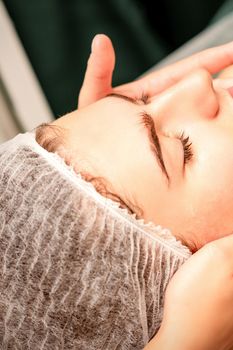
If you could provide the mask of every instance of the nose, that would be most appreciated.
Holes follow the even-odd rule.
[[[215,117],[219,109],[219,103],[217,94],[213,86],[212,76],[204,69],[199,69],[186,76],[186,77],[162,93],[154,97],[149,105],[149,109],[151,114],[156,116],[161,115],[161,118],[185,118],[183,119],[192,118],[202,118],[211,119]]]

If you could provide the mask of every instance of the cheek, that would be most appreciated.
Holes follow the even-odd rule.
[[[197,178],[192,188],[190,198],[192,202],[192,209],[197,228],[202,235],[203,242],[211,241],[225,235],[232,230],[233,226],[233,183],[232,179],[233,169],[233,154],[229,154],[225,157],[223,152],[221,153],[216,151],[211,157],[209,154],[208,161],[203,164],[199,164],[199,173],[193,176],[193,183],[195,178]]]
[[[233,183],[232,179],[233,171],[233,143],[230,148],[232,150],[230,153],[228,144],[219,144],[214,147],[211,147],[211,152],[203,165],[203,169],[201,178],[200,182],[202,182],[203,192],[209,194],[209,197],[218,202],[220,206],[222,204],[226,201],[228,204],[233,203]]]
[[[228,222],[229,220],[232,221],[233,211],[233,183],[232,179],[233,171],[233,155],[226,157],[221,159],[221,160],[216,166],[215,171],[212,176],[212,187],[210,195],[210,198],[212,198],[213,204],[215,211],[216,216],[221,218]]]

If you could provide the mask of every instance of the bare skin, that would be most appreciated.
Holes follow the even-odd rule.
[[[198,249],[208,242],[231,233],[233,229],[232,219],[233,203],[233,185],[232,181],[233,163],[233,100],[228,90],[233,84],[233,79],[217,79],[213,81],[211,75],[203,69],[188,75],[176,84],[146,101],[137,100],[136,104],[113,96],[107,97],[56,120],[53,124],[63,126],[67,131],[67,148],[73,152],[73,161],[78,171],[88,172],[94,176],[100,176],[106,179],[109,185],[108,189],[116,194],[134,211],[140,208],[139,216],[143,217],[146,221],[150,221],[170,229],[173,234],[184,242],[191,248],[193,243]],[[151,116],[150,123],[154,124],[160,143],[164,167],[150,149],[155,147],[151,130],[146,130],[141,121],[142,114]],[[192,144],[189,148],[192,154],[191,158],[185,160],[185,150],[179,137],[183,132]]]
[[[170,283],[166,293],[165,304],[165,316],[163,319],[162,326],[157,334],[146,347],[145,350],[193,349],[206,350],[227,350],[232,349],[233,343],[232,337],[233,331],[233,324],[232,320],[233,316],[229,311],[233,310],[232,289],[232,273],[233,269],[232,260],[232,235],[207,244],[191,257],[175,275]],[[106,36],[98,36],[104,45],[93,52],[89,61],[86,77],[80,97],[80,108],[85,101],[88,104],[98,100],[97,96],[104,97],[105,91],[112,92],[111,83],[111,54],[111,44],[106,46]],[[222,62],[225,62],[233,56],[229,45],[227,47],[227,51],[221,47],[214,49],[217,55],[217,49],[221,56],[225,55],[225,61],[218,56],[206,57],[206,68],[211,69],[212,62],[218,67],[215,72],[220,70]],[[201,52],[198,60],[189,57],[189,69],[191,70],[195,67],[195,62],[203,63],[203,57]],[[232,67],[228,67],[219,77],[226,78],[233,76],[232,71]],[[130,83],[130,89],[133,94],[138,91],[138,82]],[[101,56],[110,57],[109,62],[105,61],[103,66]],[[154,75],[155,84],[158,78],[157,71]],[[178,68],[178,81],[181,77]],[[147,92],[153,95],[154,91]],[[108,56],[104,55],[109,52]],[[225,317],[219,317],[221,315]]]
[[[163,321],[159,331],[156,335],[143,350],[233,350],[233,257],[232,253],[233,249],[233,235],[228,236],[207,244],[191,257],[175,274],[169,284],[165,294],[165,301]]]
[[[140,97],[144,92],[150,97],[162,92],[171,86],[176,83],[186,75],[197,69],[205,69],[211,74],[217,73],[233,64],[233,42],[228,43],[220,46],[204,50],[182,60],[161,69],[153,72],[140,79],[138,79],[133,82],[124,84],[116,87],[112,87],[112,76],[115,64],[115,52],[110,38],[103,34],[97,34],[93,40],[91,53],[88,62],[84,80],[78,99],[78,107],[82,108],[104,97],[108,94],[116,91],[125,94]]]

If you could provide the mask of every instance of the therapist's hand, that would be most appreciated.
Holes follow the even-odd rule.
[[[201,68],[208,70],[210,74],[215,74],[233,63],[233,42],[220,46],[202,51],[178,62],[161,69],[131,83],[112,88],[112,76],[115,64],[115,55],[113,46],[111,41],[105,34],[99,34],[94,37],[92,44],[92,51],[88,61],[87,68],[83,84],[79,94],[78,107],[81,108],[97,101],[113,91],[135,97],[141,97],[142,94],[152,96],[161,92],[179,81],[186,74],[196,69]]]
[[[115,65],[115,54],[113,46],[111,41],[106,35],[100,34],[95,36],[92,42],[91,53],[88,60],[83,84],[80,91],[78,101],[78,108],[84,107],[106,96],[107,94],[112,92],[112,76]]]
[[[233,234],[207,244],[197,252],[175,273],[168,286],[165,295],[165,301],[163,321],[157,334],[145,348],[144,350],[226,350],[233,349]]]

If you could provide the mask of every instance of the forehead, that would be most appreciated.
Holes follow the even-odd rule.
[[[84,142],[89,137],[95,139],[96,143],[101,141],[101,137],[105,139],[114,137],[114,135],[119,137],[122,139],[126,136],[133,137],[133,134],[141,132],[143,128],[140,122],[140,118],[139,116],[142,111],[142,107],[134,105],[126,101],[110,97],[101,100],[82,109],[73,112],[61,118],[56,122],[69,130],[69,134],[68,139],[75,138],[75,135],[79,135],[80,142]]]
[[[137,116],[142,109],[142,107],[135,104],[131,102],[127,101],[127,99],[122,99],[110,96],[100,100],[94,104],[87,107],[89,113],[93,113],[96,119],[97,118],[111,119],[111,122],[119,122],[117,123],[123,122],[127,123],[129,121],[135,121]]]

